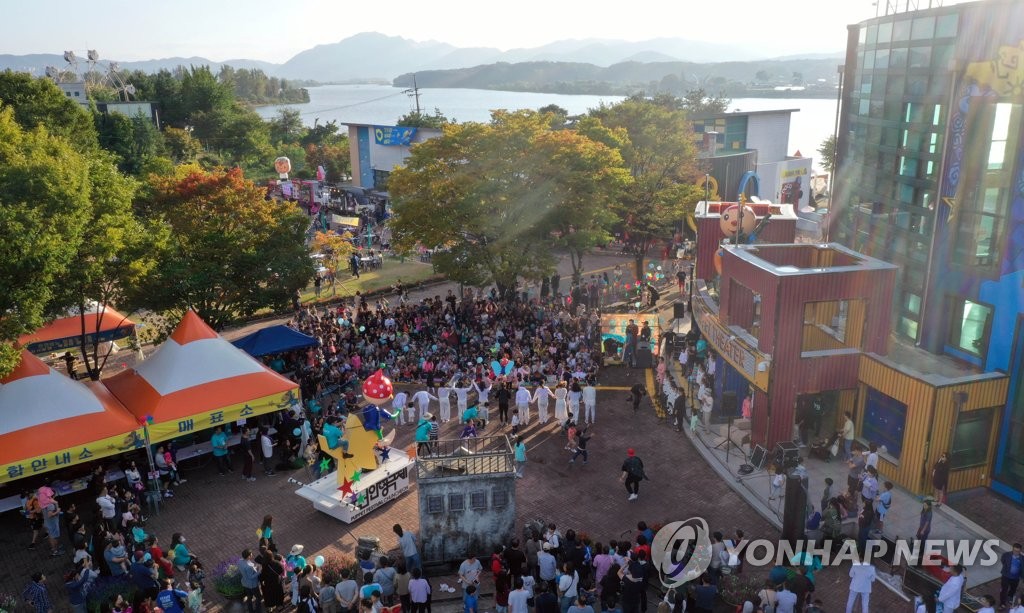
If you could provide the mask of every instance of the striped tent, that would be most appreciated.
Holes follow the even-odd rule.
[[[189,311],[168,339],[144,362],[105,380],[107,387],[137,418],[149,421],[149,435],[151,442],[158,442],[245,418],[288,408],[298,401],[297,384],[274,372],[218,335],[194,311]]]
[[[136,418],[100,383],[75,381],[52,369],[28,351],[23,349],[19,366],[0,382],[0,483],[42,473],[141,448],[144,444]]]

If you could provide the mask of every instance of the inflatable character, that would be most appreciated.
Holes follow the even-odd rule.
[[[282,156],[275,159],[274,164],[275,169],[279,174],[279,178],[282,180],[288,180],[290,172],[292,168],[290,160],[288,157]]]

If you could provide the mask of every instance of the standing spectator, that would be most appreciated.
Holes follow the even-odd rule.
[[[185,613],[185,606],[187,605],[188,593],[179,589],[174,589],[174,582],[173,578],[166,578],[163,582],[163,590],[159,592],[156,602],[164,613]]]
[[[391,565],[391,560],[386,556],[382,556],[379,561],[380,567],[373,573],[373,582],[380,586],[381,596],[382,603],[386,606],[390,606],[394,604],[395,587],[395,580],[397,573]]]
[[[302,554],[304,546],[300,544],[294,544],[285,560],[286,563],[287,579],[290,585],[291,595],[291,601],[293,605],[297,605],[299,601],[299,575],[306,566],[306,561]]]
[[[574,562],[568,561],[563,564],[563,572],[558,582],[558,586],[559,604],[561,613],[567,613],[568,609],[577,598],[579,591],[579,575],[575,570]]]
[[[343,568],[340,575],[341,580],[335,587],[335,597],[340,606],[341,613],[352,613],[357,610],[359,601],[358,594],[358,584],[351,576],[351,571],[347,568]],[[419,569],[418,568],[413,571],[414,578]],[[410,596],[411,594],[411,582],[410,580]]]
[[[859,597],[862,613],[868,613],[869,609],[869,603],[872,584],[877,578],[876,570],[874,566],[867,561],[854,561],[849,572],[851,579],[846,609],[846,613],[851,613]]]
[[[999,604],[1000,608],[1005,608],[1012,597],[1017,591],[1020,581],[1024,564],[1024,556],[1022,556],[1022,547],[1020,543],[1014,543],[1012,547],[1012,551],[1004,553],[1001,558],[1001,584],[999,600]]]
[[[410,613],[411,609],[411,602],[409,594],[409,584],[412,577],[408,570],[405,562],[399,561],[396,565],[395,592],[398,597],[402,613]],[[321,596],[321,603],[325,600]]]
[[[260,605],[262,598],[260,591],[260,577],[261,569],[254,561],[254,557],[253,552],[249,549],[245,549],[241,555],[242,560],[239,564],[240,577],[242,586],[244,591],[242,600],[247,606],[248,613],[253,613],[260,609]]]
[[[791,585],[790,581],[785,581],[783,585],[782,589],[777,592],[776,597],[777,603],[775,613],[794,613],[797,609],[798,597],[796,593],[791,590]]]
[[[873,443],[869,443],[869,451],[866,457],[865,462],[865,468],[870,467],[874,467],[877,472],[879,460],[878,448],[877,444],[872,442]]]
[[[47,588],[45,584],[46,578],[43,573],[37,571],[31,576],[31,581],[22,593],[23,598],[35,613],[52,613],[54,609],[50,601]]]
[[[948,484],[949,470],[948,452],[942,452],[939,458],[935,464],[932,471],[932,483],[935,490],[935,506],[940,506],[946,501],[946,492]]]
[[[256,458],[256,454],[259,453],[257,445],[258,441],[254,438],[252,430],[248,427],[243,427],[241,433],[240,447],[244,463],[242,473],[243,479],[252,482],[256,480],[253,474],[254,470],[254,463]]]
[[[464,597],[464,613],[479,613],[478,603],[478,599],[476,595],[477,588],[473,585],[468,585],[466,589]]]
[[[266,476],[272,476],[275,474],[273,469],[274,465],[273,459],[273,455],[275,443],[271,438],[267,429],[263,428],[260,432],[260,442],[264,468]]]
[[[396,524],[392,527],[394,532],[398,537],[398,543],[402,551],[402,554],[405,559],[405,564],[408,570],[417,568],[421,568],[420,558],[414,535],[410,532],[405,532],[400,524]]]
[[[841,431],[844,447],[844,461],[850,461],[852,456],[853,444],[855,433],[854,423],[852,419],[852,413],[847,410],[844,414],[845,418],[843,427]]]
[[[412,572],[412,578],[409,583],[409,592],[412,609],[412,613],[426,613],[431,592],[431,588],[429,583],[426,579],[422,578],[422,572],[420,568],[415,568]]]
[[[555,580],[557,573],[557,562],[555,557],[551,552],[553,545],[549,542],[544,542],[541,549],[538,553],[538,573],[539,577],[542,582],[551,582]]]
[[[87,613],[87,605],[86,598],[94,580],[99,576],[99,572],[92,569],[90,559],[85,557],[77,566],[75,571],[69,574],[65,582],[65,586],[68,590],[69,602],[71,605],[73,613]]]
[[[596,399],[596,394],[597,390],[595,386],[592,378],[588,378],[582,390],[582,399],[584,407],[584,417],[583,422],[587,425],[591,425],[595,423]]]
[[[114,499],[110,496],[106,487],[102,486],[99,490],[99,496],[95,499],[99,508],[103,524],[108,530],[112,530],[116,529],[116,524],[115,520],[116,514],[116,508]]]
[[[483,567],[473,552],[469,552],[466,559],[460,565],[458,572],[458,580],[465,590],[468,586],[479,586],[479,578]]]
[[[229,451],[227,441],[227,436],[221,426],[215,428],[214,433],[211,438],[211,443],[213,450],[213,455],[218,467],[219,474],[223,476],[228,472],[233,472],[230,466]]]
[[[56,557],[62,555],[65,551],[64,547],[60,544],[58,540],[61,534],[61,526],[60,524],[61,512],[59,505],[53,495],[51,489],[51,493],[47,503],[43,504],[42,501],[46,499],[43,495],[39,496],[40,502],[43,506],[42,510],[43,522],[51,548],[51,556]],[[40,492],[44,489],[40,487]]]
[[[518,577],[515,581],[515,589],[510,592],[508,596],[508,613],[529,613],[529,593],[524,587],[523,579]]]
[[[627,457],[624,461],[621,468],[622,472],[620,477],[620,481],[624,482],[628,495],[628,500],[633,501],[638,499],[640,482],[646,477],[642,460],[636,456],[634,449],[630,448],[627,451]]]
[[[633,408],[634,416],[638,411],[641,400],[649,394],[648,393],[645,386],[641,383],[635,383],[630,390],[630,396]]]
[[[917,539],[922,541],[927,540],[931,530],[932,514],[933,514],[931,501],[925,500],[920,511],[919,526],[916,535]]]
[[[523,477],[525,466],[527,462],[526,447],[522,436],[517,436],[515,440],[514,450],[515,468],[515,478],[519,479]]]

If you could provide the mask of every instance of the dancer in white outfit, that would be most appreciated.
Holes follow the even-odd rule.
[[[471,383],[466,387],[459,387],[454,385],[455,379],[453,378],[451,385],[456,395],[459,421],[461,422],[464,413],[468,407],[468,393],[474,389],[474,385]]]
[[[525,426],[529,424],[529,418],[530,412],[529,405],[532,395],[524,383],[520,382],[515,396],[516,406],[519,412],[520,420],[522,425]]]
[[[557,422],[562,423],[566,421],[568,417],[567,412],[567,406],[566,399],[568,391],[565,387],[564,382],[560,382],[554,391],[555,405],[554,415]]]
[[[595,423],[596,393],[596,387],[589,380],[582,389],[582,399],[585,409],[585,424],[591,424]]]
[[[541,424],[545,424],[549,421],[548,408],[549,400],[556,398],[543,381],[535,391],[533,399],[537,404],[538,412],[538,418]]]
[[[425,415],[429,414],[429,406],[431,400],[437,401],[439,399],[425,390],[420,390],[413,395],[412,401],[416,403],[418,407],[420,419],[426,419]]]
[[[408,394],[403,391],[399,391],[394,396],[392,406],[393,410],[396,414],[395,420],[397,425],[403,425],[406,423],[414,423],[416,420],[414,414],[410,414],[406,409],[406,405],[408,404]]]
[[[442,423],[448,422],[451,418],[451,408],[450,401],[453,390],[450,383],[438,388],[439,416]]]
[[[579,407],[582,394],[578,379],[573,379],[568,395],[568,409],[577,421],[579,421],[580,415]]]
[[[485,376],[481,381],[473,384],[473,386],[476,390],[478,395],[478,408],[480,418],[486,421],[489,419],[488,410],[489,394],[491,390],[492,384],[491,380]],[[481,383],[485,384],[482,386],[479,384]]]

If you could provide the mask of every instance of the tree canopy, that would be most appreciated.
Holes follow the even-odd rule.
[[[284,308],[296,291],[306,286],[313,276],[313,265],[303,241],[309,220],[294,204],[265,199],[264,190],[244,178],[240,169],[206,171],[195,165],[179,166],[171,176],[150,176],[147,195],[140,199],[137,206],[146,218],[162,218],[170,227],[172,239],[139,289],[152,309],[170,312],[174,321],[188,308],[194,308],[214,329],[220,329],[236,318],[250,316],[262,309]]]
[[[495,283],[504,297],[511,297],[519,278],[537,279],[551,271],[555,262],[551,252],[559,233],[568,234],[577,219],[581,231],[591,232],[602,216],[587,209],[609,205],[629,180],[618,153],[577,133],[551,129],[551,116],[531,111],[495,111],[490,122],[446,125],[443,135],[414,146],[405,166],[392,172],[388,188],[394,204],[393,244],[406,251],[418,245],[440,250],[434,257],[435,266],[453,280],[472,285]]]
[[[5,70],[0,73],[0,107],[9,107],[13,109],[15,121],[24,128],[31,129],[42,126],[54,135],[66,138],[75,148],[81,151],[95,149],[97,145],[97,134],[89,114],[84,108],[70,99],[49,79],[35,78],[28,74]]]

